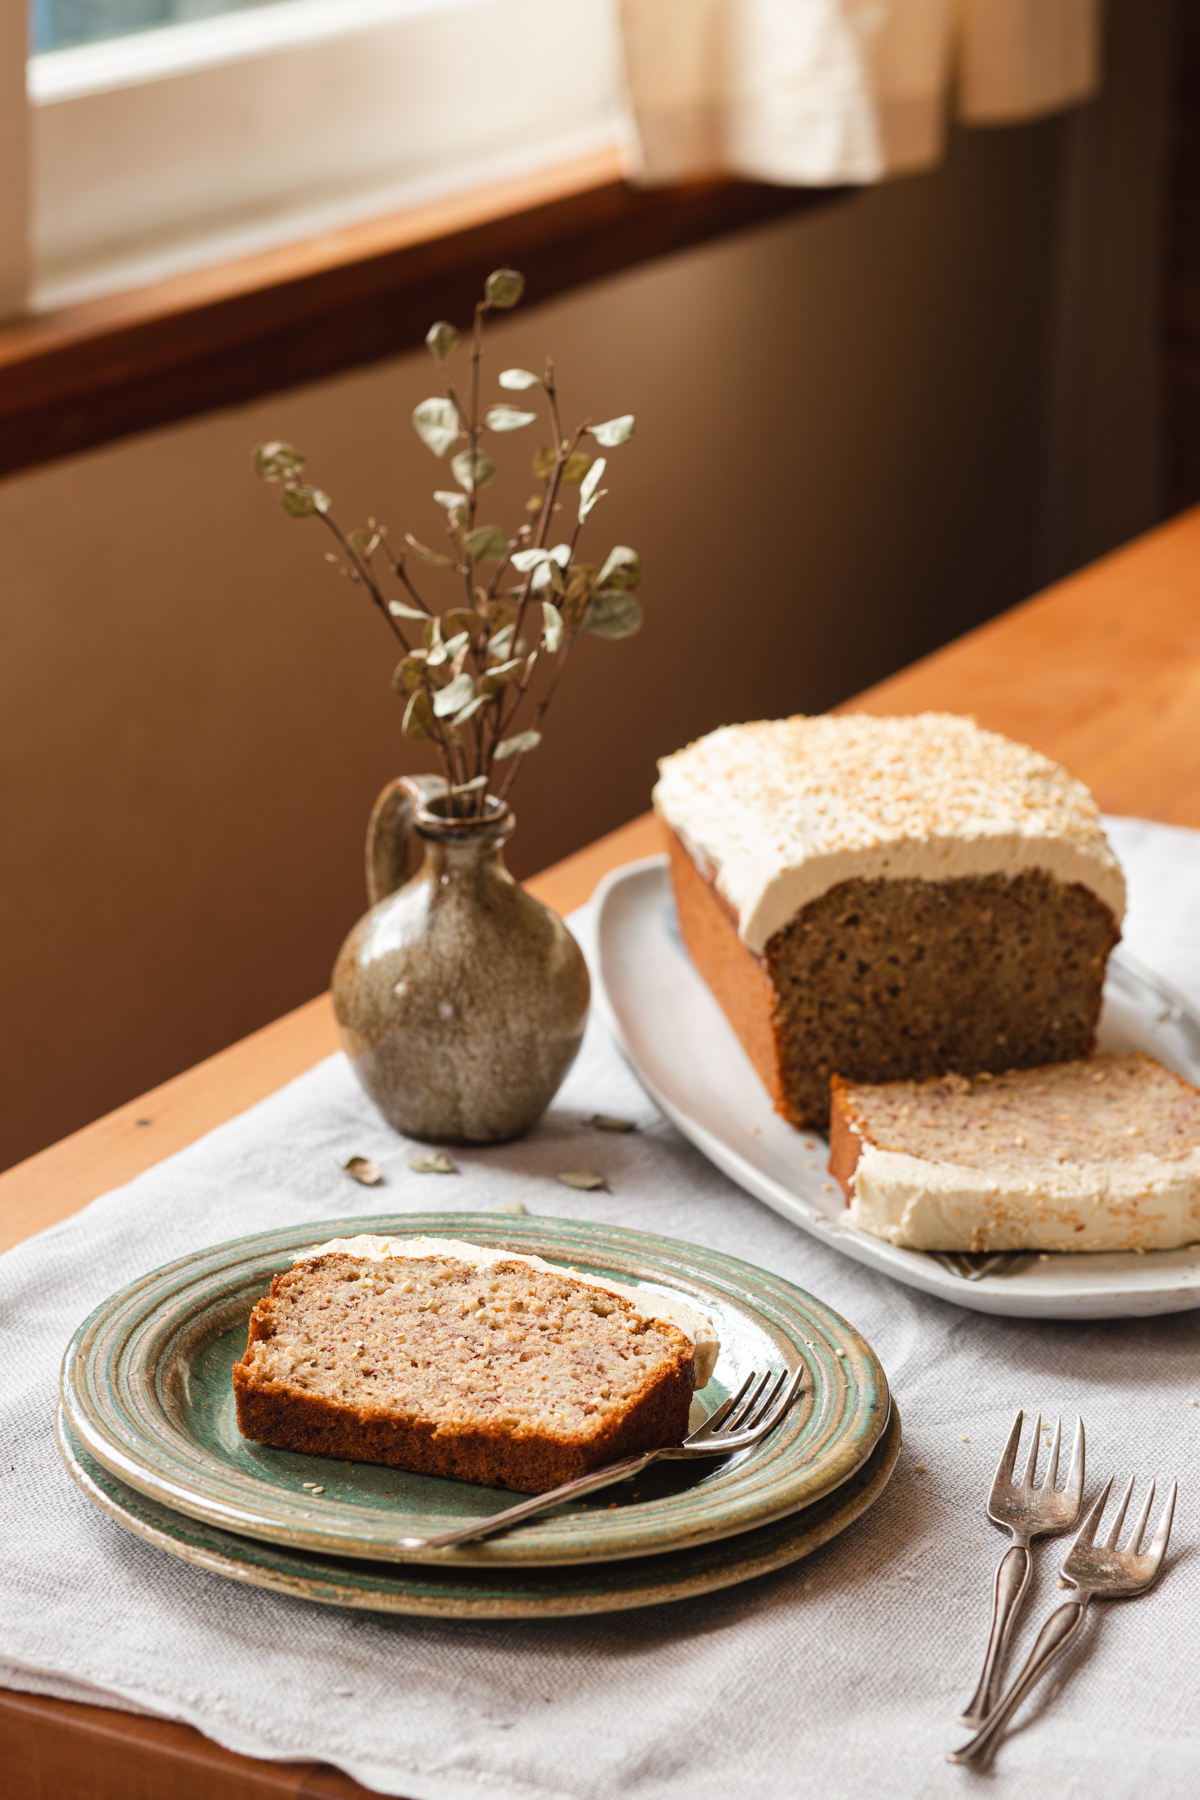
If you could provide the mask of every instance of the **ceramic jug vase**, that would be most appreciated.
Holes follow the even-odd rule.
[[[331,989],[341,1041],[364,1088],[391,1125],[407,1136],[439,1142],[483,1143],[509,1140],[530,1129],[546,1108],[576,1056],[586,1021],[591,986],[582,952],[559,917],[521,888],[503,864],[503,845],[516,823],[505,805],[488,795],[481,818],[457,818],[440,777],[395,780],[380,794],[370,818],[366,852],[369,910],[348,935],[336,962]],[[424,845],[424,860],[415,877],[405,880],[410,832]]]

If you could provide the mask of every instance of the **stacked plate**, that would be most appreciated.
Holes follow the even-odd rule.
[[[732,1585],[790,1563],[829,1540],[864,1512],[884,1488],[895,1462],[901,1434],[882,1368],[866,1342],[838,1315],[787,1281],[736,1259],[667,1238],[587,1222],[424,1213],[335,1220],[256,1235],[200,1252],[142,1278],[103,1303],[77,1332],[64,1359],[57,1438],[65,1465],[85,1494],[119,1523],[168,1553],[226,1577],[329,1604],[454,1617],[566,1616],[662,1603]],[[333,1462],[248,1443],[237,1430],[230,1369],[245,1348],[248,1315],[272,1277],[316,1241],[365,1233],[444,1235],[536,1254],[553,1262],[685,1298],[713,1317],[722,1345],[716,1374],[692,1405],[694,1426],[753,1370],[805,1367],[802,1396],[777,1430],[749,1452],[713,1463],[661,1463],[637,1478],[484,1542],[396,1561],[396,1539],[444,1530],[505,1508],[512,1494],[370,1465]]]

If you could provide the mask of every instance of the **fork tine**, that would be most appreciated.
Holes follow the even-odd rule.
[[[1042,1485],[1042,1491],[1054,1491],[1056,1485],[1061,1438],[1061,1416],[1056,1421],[1050,1452],[1048,1464]]]
[[[793,1372],[785,1368],[780,1378],[770,1413],[762,1426],[763,1434],[777,1423],[791,1406],[803,1382],[805,1371],[802,1363]]]
[[[1063,1493],[1073,1502],[1077,1511],[1081,1501],[1085,1471],[1085,1434],[1082,1418],[1077,1416],[1077,1421],[1073,1444],[1071,1460]]]
[[[1136,1554],[1139,1550],[1156,1492],[1156,1482],[1151,1480],[1149,1490],[1145,1501],[1134,1527],[1128,1548],[1131,1553]]]
[[[1109,1535],[1103,1547],[1112,1550],[1116,1549],[1127,1510],[1133,1491],[1135,1478],[1131,1477],[1128,1483],[1120,1504]]]
[[[1074,1541],[1075,1546],[1090,1546],[1094,1544],[1095,1534],[1106,1505],[1112,1485],[1112,1478],[1110,1477],[1087,1516]]]
[[[1156,1571],[1165,1553],[1170,1536],[1178,1484],[1173,1481],[1158,1527],[1148,1553],[1154,1562]]]
[[[1040,1445],[1041,1417],[1038,1413],[1031,1440],[1024,1474],[1021,1484],[1024,1488],[1032,1488]]]
[[[753,1430],[767,1417],[775,1403],[784,1384],[787,1380],[789,1372],[785,1367],[752,1417],[748,1416],[743,1420],[742,1429]]]
[[[727,1423],[727,1429],[731,1432],[741,1432],[747,1429],[752,1415],[758,1405],[764,1390],[770,1382],[770,1372],[767,1371],[755,1387],[740,1410],[735,1410]]]
[[[721,1417],[720,1431],[734,1431],[738,1425],[738,1418],[743,1408],[743,1401],[758,1378],[756,1368],[752,1368],[732,1399],[725,1402],[725,1412]]]
[[[1016,1414],[1013,1425],[997,1468],[994,1486],[1011,1483],[1025,1413],[1019,1409]]]

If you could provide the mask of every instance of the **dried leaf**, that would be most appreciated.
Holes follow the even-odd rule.
[[[460,512],[465,514],[469,506],[469,500],[467,495],[451,490],[435,490],[433,497],[436,503],[444,507],[453,515]]]
[[[532,472],[535,479],[544,481],[549,479],[553,473],[557,460],[557,454],[554,448],[549,446],[542,446],[532,460]]]
[[[597,1129],[609,1132],[626,1133],[637,1131],[638,1127],[635,1122],[621,1118],[608,1115],[596,1114],[586,1121],[587,1124]]]
[[[564,483],[572,483],[580,482],[588,470],[591,462],[590,456],[583,452],[575,452],[567,457],[562,470],[561,479]]]
[[[450,788],[449,792],[453,795],[461,795],[477,791],[482,788],[486,787],[488,779],[487,775],[479,775],[471,780]]]
[[[511,558],[512,566],[521,573],[527,573],[549,558],[551,552],[543,547],[524,549],[514,552]]]
[[[428,613],[423,611],[404,602],[393,600],[388,602],[388,610],[395,617],[427,621],[429,617]]]
[[[598,485],[606,467],[606,458],[596,458],[581,483],[578,515],[580,523],[584,522],[601,495],[597,491]]]
[[[405,532],[405,540],[409,546],[418,556],[422,561],[435,566],[453,566],[453,560],[449,557],[433,550],[422,544],[410,533]]]
[[[459,340],[459,334],[453,325],[445,321],[438,321],[430,327],[425,338],[425,345],[436,358],[444,360],[453,352]]]
[[[504,309],[509,309],[515,306],[521,298],[524,290],[524,278],[522,274],[510,268],[502,268],[489,275],[485,284],[485,296],[492,306]]]
[[[446,640],[444,646],[447,659],[452,661],[469,643],[471,634],[467,631],[460,631]]]
[[[556,606],[548,601],[542,601],[544,626],[543,641],[548,654],[556,654],[561,646],[563,635],[563,622],[561,614]]]
[[[480,682],[480,690],[488,699],[493,698],[500,688],[515,678],[521,666],[521,658],[513,658],[487,670]],[[510,635],[511,627],[508,632],[500,635]]]
[[[405,735],[411,739],[417,740],[429,737],[433,730],[433,712],[428,691],[423,686],[413,692],[406,708],[402,728]]]
[[[531,372],[520,368],[510,368],[499,373],[498,382],[502,388],[512,391],[526,390],[541,385],[539,377]]]
[[[462,673],[435,694],[433,702],[433,711],[436,717],[447,717],[458,712],[462,708],[474,697],[475,690],[473,681],[470,675]]]
[[[484,689],[468,702],[454,717],[452,721],[453,726],[457,727],[469,721],[488,701],[491,697]],[[454,791],[469,791],[469,786]],[[481,781],[485,778],[477,778]]]
[[[403,659],[396,667],[392,676],[392,687],[401,697],[412,692],[421,684],[424,669],[424,659],[414,656],[410,656]]]
[[[557,1179],[562,1183],[577,1190],[592,1191],[605,1189],[607,1184],[604,1176],[588,1171],[569,1171],[559,1173]]]
[[[537,747],[541,740],[541,733],[535,730],[528,730],[503,740],[496,747],[493,754],[495,760],[504,760],[516,755],[524,755]]]
[[[547,558],[533,572],[530,585],[533,592],[539,592],[547,587],[553,592],[559,594],[565,593],[565,585],[557,563],[553,558]]]
[[[290,516],[298,518],[327,513],[332,503],[328,495],[316,488],[301,484],[285,487],[281,495],[281,502],[284,509]]]
[[[614,640],[631,636],[639,630],[643,622],[643,610],[635,595],[625,591],[610,591],[597,596],[588,614],[586,628],[591,634]]]
[[[270,483],[296,480],[304,467],[305,457],[296,448],[282,441],[272,441],[257,447],[254,453],[255,470],[260,479]]]
[[[463,539],[464,548],[474,562],[489,561],[503,562],[508,555],[509,541],[507,534],[500,528],[493,526],[484,526],[467,533]]]
[[[376,1161],[354,1154],[341,1165],[343,1170],[363,1185],[372,1186],[383,1184],[383,1172]]]
[[[443,624],[454,634],[472,634],[483,629],[484,622],[480,615],[464,608],[450,610],[444,615]]]
[[[502,662],[508,657],[512,644],[514,626],[510,624],[506,626],[489,638],[487,645],[487,649],[489,656]]]
[[[438,457],[443,457],[460,435],[460,423],[457,409],[451,401],[442,397],[433,397],[423,401],[413,410],[412,423],[419,437]]]
[[[444,1152],[435,1150],[418,1154],[408,1159],[409,1168],[419,1173],[453,1174],[458,1172],[456,1166]]]
[[[487,485],[496,475],[496,466],[484,451],[477,449],[473,452],[469,451],[460,452],[452,459],[451,468],[456,480],[465,488],[476,491]]]
[[[520,429],[536,421],[537,414],[530,412],[522,411],[504,404],[499,404],[490,408],[484,416],[484,424],[493,431],[506,432]]]
[[[642,573],[641,561],[637,553],[628,546],[618,545],[611,550],[599,573],[596,584],[598,589],[633,589],[639,585]]]
[[[605,448],[617,447],[629,441],[634,434],[635,426],[634,414],[626,414],[591,427],[591,435]]]

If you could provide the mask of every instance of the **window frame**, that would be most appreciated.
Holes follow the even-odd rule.
[[[420,345],[430,317],[468,314],[489,269],[508,262],[525,271],[530,301],[542,300],[655,257],[838,198],[841,190],[801,190],[716,177],[670,188],[640,189],[626,182],[619,145],[421,203],[400,207],[319,233],[58,307],[18,308],[28,280],[26,200],[29,108],[25,103],[26,0],[0,0],[0,133],[6,82],[18,97],[0,177],[0,261],[0,317],[7,283],[10,320],[0,326],[0,477],[403,353]]]

